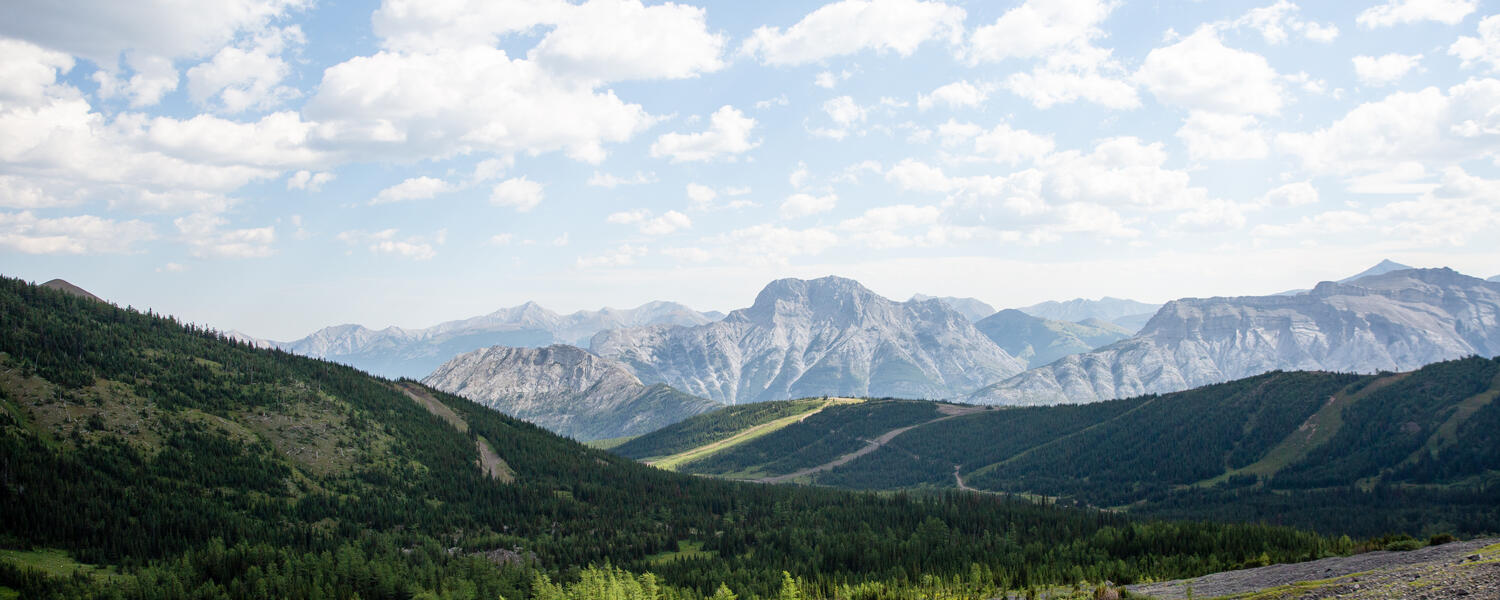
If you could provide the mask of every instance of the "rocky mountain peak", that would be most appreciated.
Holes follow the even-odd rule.
[[[778,321],[789,319],[848,325],[865,317],[866,306],[892,303],[854,280],[835,276],[827,276],[809,280],[789,278],[772,281],[759,293],[751,307],[733,312],[729,318],[740,318],[762,326],[773,326]]]

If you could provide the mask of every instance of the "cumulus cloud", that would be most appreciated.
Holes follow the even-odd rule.
[[[393,186],[381,190],[368,204],[376,205],[416,200],[430,199],[438,195],[452,190],[453,186],[442,180],[426,176],[409,178]]]
[[[138,220],[118,221],[90,215],[83,215],[55,218],[41,218],[28,210],[17,213],[0,213],[0,247],[27,254],[67,254],[78,255],[109,254],[133,252],[137,244],[156,238],[152,225]]]
[[[684,134],[674,132],[661,135],[650,147],[651,156],[668,158],[673,162],[686,162],[709,161],[717,158],[742,154],[758,146],[759,141],[752,141],[750,137],[757,120],[726,104],[711,115],[709,128],[701,132]]]
[[[1269,153],[1268,136],[1258,128],[1256,118],[1249,115],[1229,115],[1200,111],[1193,111],[1175,135],[1185,143],[1193,160],[1239,160],[1265,158]]]
[[[291,72],[290,65],[280,56],[286,49],[306,43],[299,26],[289,26],[281,28],[268,28],[245,43],[223,47],[210,60],[190,68],[186,73],[188,81],[187,90],[191,99],[200,104],[214,103],[217,109],[227,113],[236,113],[251,109],[260,110],[269,109],[301,94],[294,88],[280,84]]]
[[[966,159],[977,161],[993,162],[1014,165],[1028,161],[1034,161],[1054,151],[1055,143],[1050,135],[1040,135],[1026,130],[1016,129],[1005,123],[1001,123],[988,130],[972,123],[951,120],[939,126],[939,135],[945,147],[967,147],[973,152]]]
[[[1237,27],[1248,27],[1259,32],[1266,43],[1274,45],[1286,43],[1291,32],[1299,34],[1308,40],[1324,43],[1332,42],[1339,35],[1338,27],[1332,24],[1321,24],[1301,19],[1297,15],[1300,9],[1297,5],[1287,0],[1278,0],[1272,5],[1252,9],[1230,25]]]
[[[178,230],[183,241],[187,243],[193,256],[201,258],[263,258],[274,255],[275,229],[271,226],[257,228],[223,229],[227,222],[224,218],[212,214],[200,213],[174,219],[173,224]]]
[[[539,205],[544,198],[544,193],[542,184],[530,180],[523,176],[521,177],[508,179],[494,186],[491,191],[490,202],[495,205],[513,208],[519,212],[527,212]]]
[[[588,180],[587,185],[612,189],[621,186],[641,185],[658,182],[655,173],[644,173],[637,171],[634,175],[622,177],[613,174],[596,171]]]
[[[688,216],[680,212],[670,210],[659,216],[653,216],[653,212],[645,209],[615,212],[605,218],[608,223],[636,226],[641,233],[648,235],[663,235],[691,227],[691,221]]]
[[[628,244],[623,244],[608,252],[600,255],[579,258],[575,261],[578,268],[616,267],[633,265],[638,259],[647,255],[648,247]]]
[[[286,189],[306,190],[312,192],[316,192],[321,190],[322,186],[332,181],[336,178],[335,174],[327,172],[314,172],[307,170],[300,170],[288,177],[286,184]]]
[[[401,234],[398,229],[387,229],[382,231],[368,232],[357,230],[345,231],[338,234],[335,239],[352,247],[363,245],[370,253],[397,256],[420,261],[428,260],[436,256],[434,242],[440,245],[446,236],[446,232],[441,231],[434,235],[434,240],[430,241],[422,236],[397,237]]]
[[[1008,11],[991,24],[976,28],[968,39],[967,53],[971,63],[996,62],[1008,59],[1042,59],[1031,71],[1013,73],[1006,81],[1007,88],[1041,108],[1084,100],[1114,109],[1126,109],[1138,106],[1139,102],[1134,86],[1122,80],[1124,69],[1112,56],[1112,51],[1095,46],[1094,42],[1106,37],[1101,25],[1119,3],[1111,0],[1028,0],[1023,4]]]
[[[1362,84],[1376,87],[1389,86],[1404,78],[1411,71],[1418,68],[1423,55],[1406,55],[1391,53],[1379,57],[1365,56],[1356,56],[1352,60],[1357,77]]]
[[[1192,34],[1171,45],[1152,50],[1135,76],[1159,101],[1191,110],[1206,111],[1228,114],[1277,114],[1284,103],[1283,92],[1278,74],[1262,56],[1255,53],[1226,47],[1213,27],[1201,27]]]
[[[1285,184],[1273,189],[1257,199],[1257,204],[1261,206],[1286,206],[1291,207],[1315,204],[1319,201],[1320,197],[1318,190],[1308,181]]]
[[[1407,162],[1449,164],[1461,161],[1500,156],[1500,116],[1493,108],[1500,105],[1500,79],[1474,79],[1443,90],[1433,87],[1414,92],[1397,92],[1383,99],[1361,104],[1327,127],[1307,133],[1282,133],[1277,136],[1278,148],[1301,159],[1304,167],[1315,172],[1346,174],[1387,170]]]
[[[1361,12],[1356,18],[1356,23],[1365,28],[1373,29],[1427,21],[1432,21],[1454,26],[1477,8],[1478,0],[1388,0],[1383,4],[1373,6]]]
[[[837,205],[837,196],[831,193],[820,196],[816,196],[806,193],[798,193],[790,196],[782,202],[779,213],[783,219],[793,219],[831,211]]]
[[[904,57],[912,54],[921,44],[930,40],[944,40],[955,44],[962,35],[965,10],[941,2],[914,0],[842,0],[820,7],[784,31],[777,27],[763,26],[756,29],[741,47],[740,52],[769,65],[785,66],[809,63],[868,50],[893,52]]]
[[[929,94],[924,94],[919,97],[917,104],[920,110],[928,110],[939,104],[951,108],[974,108],[982,105],[988,97],[987,91],[966,81],[958,81],[941,86],[935,89]]]
[[[1480,21],[1477,29],[1479,37],[1462,36],[1448,50],[1450,55],[1458,57],[1462,62],[1462,68],[1473,68],[1486,64],[1491,72],[1500,71],[1500,15],[1491,15]]]

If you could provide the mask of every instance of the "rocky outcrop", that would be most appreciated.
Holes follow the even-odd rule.
[[[591,440],[639,435],[720,406],[716,403],[684,394],[663,385],[647,386],[616,362],[598,357],[578,347],[556,345],[543,348],[492,347],[463,354],[446,362],[421,381],[426,385],[473,400],[512,416],[526,420],[560,434],[582,440]]]
[[[1305,295],[1184,299],[1166,304],[1136,336],[1091,352],[1069,356],[979,390],[968,398],[975,403],[1017,405],[1076,403],[1182,390],[1276,370],[1317,370],[1350,372],[1405,371],[1435,362],[1471,355],[1494,356],[1500,353],[1500,284],[1463,275],[1448,269],[1409,269],[1362,277],[1348,283],[1323,282]]]
[[[824,395],[885,396],[934,399],[960,397],[978,387],[1018,372],[1025,366],[981,334],[968,319],[938,300],[895,302],[875,294],[851,279],[828,277],[813,280],[785,279],[767,284],[750,308],[734,311],[721,321],[699,326],[658,326],[605,331],[595,337],[590,347],[596,355],[619,360],[644,382],[667,384],[691,394],[730,404]]]

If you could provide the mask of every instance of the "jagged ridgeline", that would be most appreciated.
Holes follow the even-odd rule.
[[[0,280],[0,565],[0,593],[25,597],[234,598],[526,598],[553,595],[581,580],[651,591],[646,597],[701,597],[726,584],[744,599],[780,592],[787,572],[804,597],[913,597],[960,593],[979,595],[1033,584],[1162,579],[1214,571],[1266,557],[1282,562],[1348,549],[1311,533],[1276,527],[1138,521],[1113,513],[1067,509],[977,494],[878,495],[826,489],[741,484],[674,474],[585,447],[475,404],[407,381],[391,382],[339,365],[239,343],[212,331],[5,278]],[[76,577],[66,576],[78,564],[94,565]]]
[[[916,401],[887,401],[831,408],[756,439],[684,462],[678,470],[722,477],[758,479],[781,477],[811,483],[861,489],[955,488],[962,485],[982,490],[1042,495],[1154,516],[1278,522],[1350,535],[1462,533],[1481,534],[1500,530],[1500,360],[1474,357],[1429,365],[1413,372],[1360,375],[1317,372],[1276,372],[1183,392],[1080,405],[996,408],[940,417],[938,406],[957,413],[958,406]],[[638,439],[669,448],[674,440],[649,436]],[[713,412],[694,419],[715,420]]]

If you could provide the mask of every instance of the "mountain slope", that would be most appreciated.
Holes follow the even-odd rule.
[[[829,395],[850,396],[953,397],[1020,371],[1024,364],[1006,353],[976,330],[970,321],[938,300],[893,302],[848,279],[829,277],[812,280],[784,279],[767,284],[751,307],[734,311],[721,321],[693,327],[666,326],[604,331],[590,343],[594,354],[621,361],[644,382],[665,383],[685,392],[729,404]]]
[[[53,279],[40,285],[44,287],[57,290],[79,297],[95,301],[103,302],[103,300],[89,292],[71,283],[61,279]]]
[[[987,303],[974,298],[952,297],[938,297],[916,294],[911,299],[911,301],[938,300],[961,314],[970,320],[976,322],[995,313],[996,309]]]
[[[682,467],[685,472],[735,477],[787,473],[867,448],[870,440],[889,438],[885,444],[812,477],[811,483],[866,489],[954,487],[1041,495],[1179,518],[1271,519],[1332,532],[1366,535],[1403,531],[1415,534],[1449,530],[1476,533],[1500,529],[1500,367],[1500,359],[1471,358],[1434,364],[1411,373],[1366,375],[1307,372],[1277,372],[1177,393],[1087,404],[978,410],[935,419],[943,406],[910,400],[831,408],[776,432]]]
[[[551,597],[549,580],[572,585],[581,566],[606,563],[657,577],[585,569],[580,577],[611,588],[623,579],[671,597],[706,597],[723,583],[745,597],[771,597],[788,571],[809,598],[877,593],[885,597],[998,595],[997,590],[1086,579],[1125,582],[1196,575],[1266,553],[1279,561],[1348,550],[1350,545],[1287,529],[1258,526],[1139,522],[1117,515],[966,495],[887,497],[824,489],[743,485],[667,473],[582,446],[458,397],[366,375],[344,366],[234,342],[217,333],[0,277],[0,536],[5,547],[37,549],[103,568],[61,579],[18,566],[0,551],[0,594],[32,598],[200,597],[259,598]],[[987,576],[961,591],[940,582],[963,579],[976,569]],[[932,576],[937,586],[916,590],[912,577]],[[481,454],[487,445],[504,468]],[[1015,544],[1022,537],[1046,553]],[[1122,533],[1138,543],[1122,547]]]
[[[617,362],[602,359],[574,346],[556,345],[543,348],[511,348],[498,346],[462,354],[446,362],[422,380],[423,384],[469,399],[519,419],[529,421],[561,435],[585,441],[640,435],[718,407],[717,403],[683,394],[664,385],[646,386]]]
[[[1059,321],[1078,322],[1093,318],[1116,323],[1130,329],[1136,329],[1162,306],[1158,304],[1150,304],[1127,299],[1122,299],[1105,296],[1097,300],[1078,298],[1066,301],[1048,301],[1017,309],[1032,316]]]
[[[1034,317],[1016,309],[1005,309],[975,323],[975,327],[1009,354],[1028,362],[1028,367],[1036,367],[1048,364],[1064,356],[1085,352],[1130,337],[1132,331],[1113,323],[1092,318],[1078,323]]]
[[[979,390],[968,399],[976,403],[1013,405],[1088,402],[1147,393],[1171,392],[1279,369],[1369,372],[1411,370],[1430,363],[1470,355],[1493,356],[1500,353],[1500,286],[1445,269],[1412,269],[1365,277],[1348,284],[1323,282],[1307,295],[1188,299],[1167,303],[1137,336],[1088,353],[1070,356]]]
[[[718,313],[701,313],[672,302],[651,302],[632,309],[605,309],[560,315],[530,301],[519,306],[501,309],[487,315],[443,323],[424,329],[407,329],[392,327],[376,330],[352,324],[327,327],[296,341],[271,343],[285,350],[306,356],[329,359],[388,377],[422,377],[452,357],[462,353],[491,346],[540,347],[555,344],[584,345],[601,330],[662,324],[697,325],[711,322],[723,316]]]

